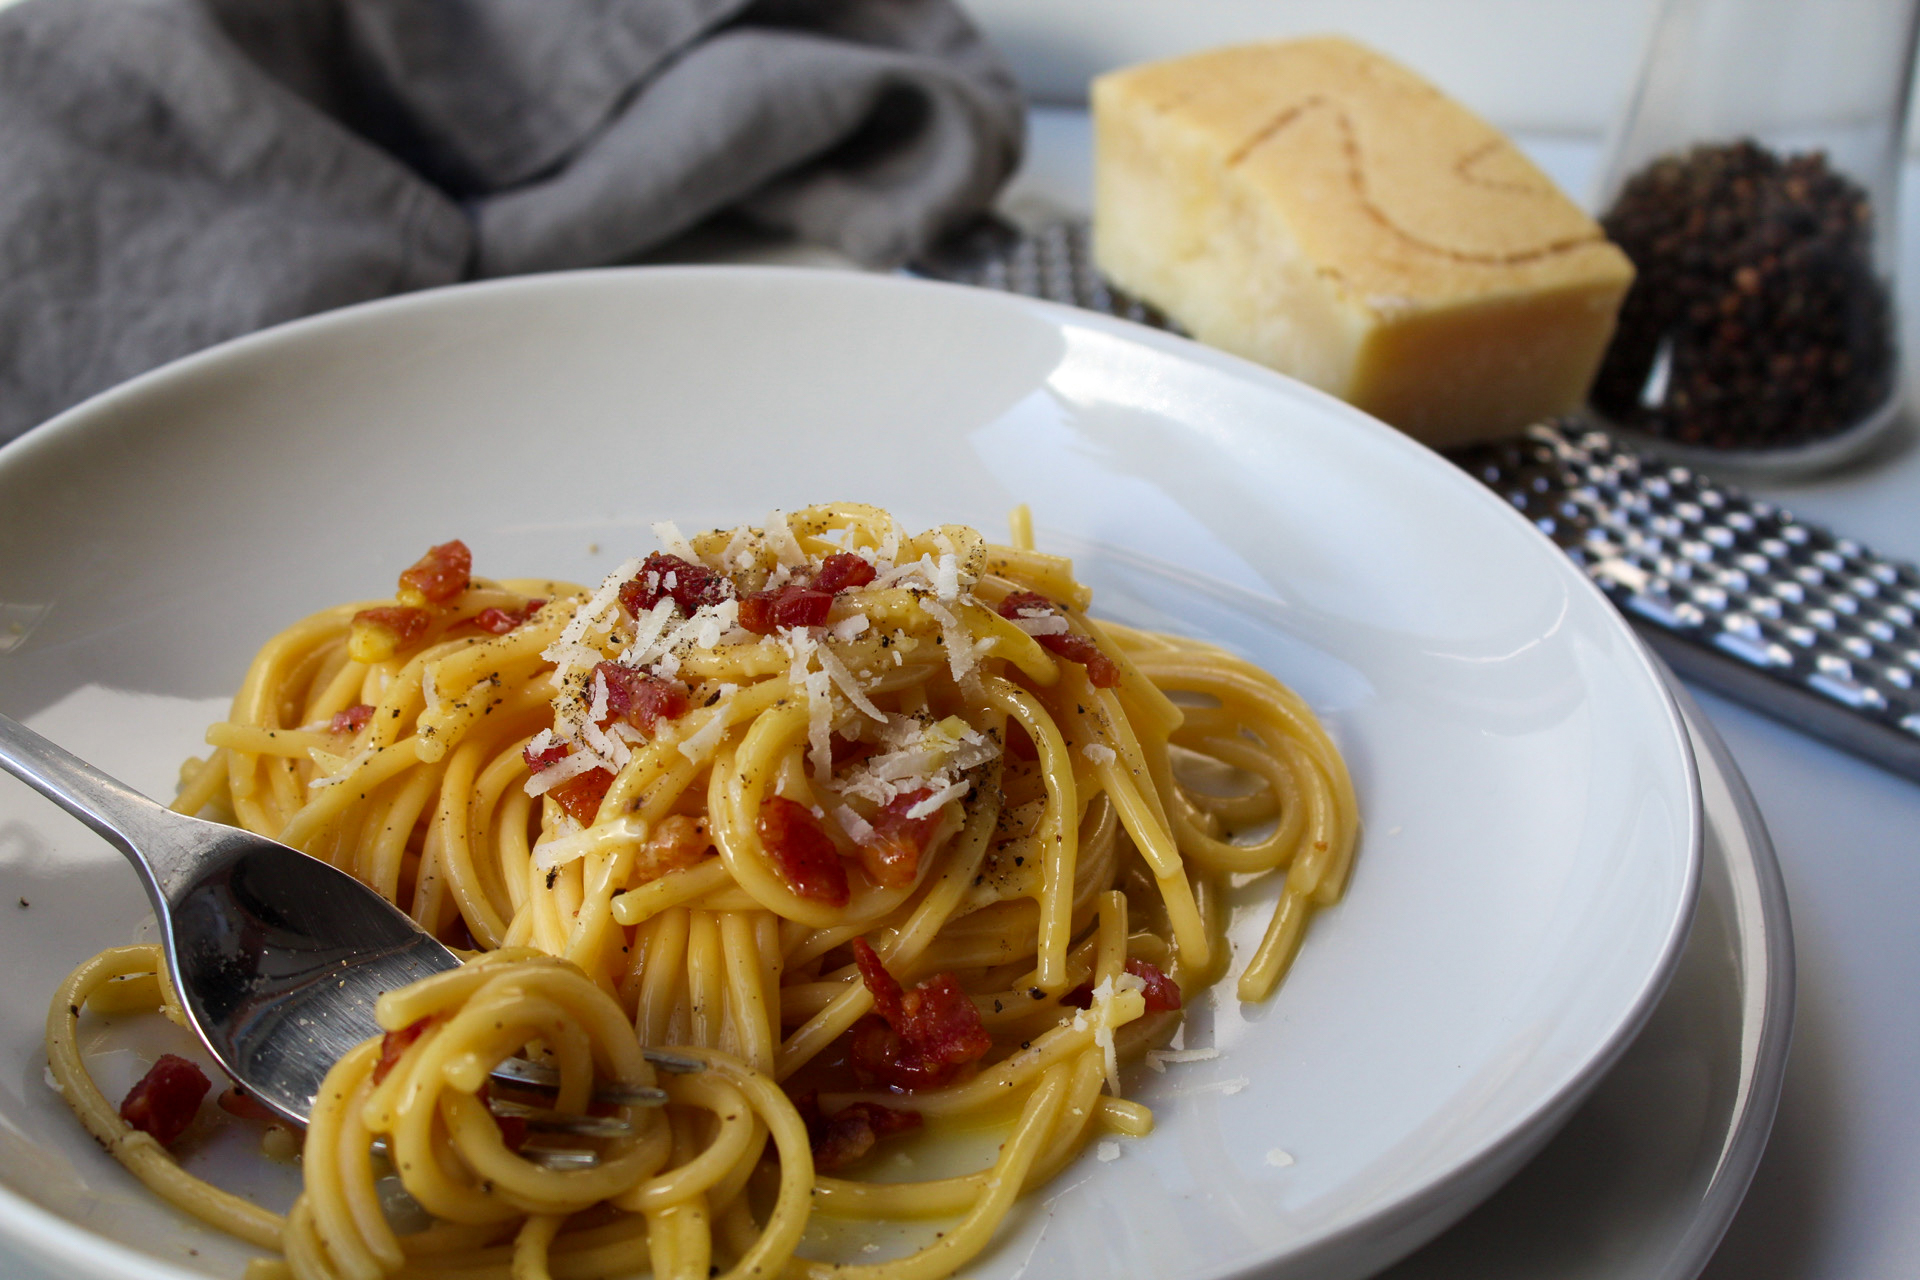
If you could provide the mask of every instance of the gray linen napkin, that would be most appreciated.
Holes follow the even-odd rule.
[[[829,245],[872,265],[900,262],[984,207],[1019,158],[1024,117],[1011,77],[948,0],[28,0],[0,11],[0,442],[95,392],[165,361],[252,329],[340,305],[461,279],[623,262],[722,211]]]

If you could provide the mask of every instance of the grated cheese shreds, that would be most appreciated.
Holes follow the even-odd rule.
[[[590,854],[599,855],[646,840],[649,828],[644,820],[629,814],[610,822],[536,844],[532,851],[532,863],[537,870],[545,871]]]
[[[1252,1083],[1248,1077],[1234,1077],[1194,1086],[1176,1091],[1176,1096],[1194,1096],[1210,1093],[1218,1093],[1229,1096],[1236,1094],[1246,1089]]]
[[[665,551],[693,563],[703,563],[691,543],[682,533],[675,522],[670,519],[651,523],[651,528]]]
[[[346,781],[372,758],[379,748],[369,746],[350,758],[329,776],[317,777],[309,782],[309,788],[332,786]],[[318,754],[314,749],[309,749],[309,755],[318,759]]]
[[[1117,759],[1117,754],[1111,747],[1097,743],[1085,743],[1081,749],[1083,754],[1089,761],[1097,766],[1111,764]]]
[[[870,620],[863,613],[855,613],[828,627],[829,631],[838,642],[849,643],[870,628]]]
[[[875,588],[898,586],[912,578],[920,578],[929,589],[933,588],[935,568],[931,557],[923,553],[920,559],[899,564],[877,575],[871,586]]]
[[[1181,1064],[1211,1060],[1219,1056],[1218,1048],[1210,1048],[1173,1050],[1149,1050],[1145,1056],[1147,1065],[1158,1073],[1164,1073],[1168,1063]]]
[[[934,580],[935,597],[944,603],[957,601],[959,594],[959,570],[957,556],[950,551],[940,555]]]
[[[592,699],[587,715],[589,723],[596,725],[608,718],[609,689],[604,676],[596,664],[592,682]]]
[[[809,757],[817,783],[826,784],[832,780],[832,758],[830,737],[832,712],[831,695],[831,678],[825,669],[807,672],[804,683],[809,702]]]
[[[905,816],[909,819],[920,819],[935,813],[951,800],[962,797],[970,790],[970,783],[964,779],[959,779],[944,787],[909,808]]]
[[[717,689],[719,696],[713,705],[710,714],[697,730],[679,743],[677,748],[686,758],[697,764],[715,747],[724,735],[730,723],[730,704],[738,686],[726,682]]]
[[[1116,1098],[1122,1096],[1119,1075],[1119,1066],[1112,1017],[1112,1001],[1116,991],[1111,978],[1103,980],[1093,989],[1090,1010],[1095,1022],[1094,1042],[1103,1052],[1108,1090]]]
[[[530,775],[523,787],[529,796],[538,798],[561,783],[590,771],[602,763],[589,751],[578,751]]]
[[[540,655],[549,661],[560,662],[574,648],[580,645],[589,629],[599,622],[616,602],[620,588],[638,573],[642,562],[636,558],[628,558],[604,579],[601,585],[575,613],[558,636]]]
[[[637,668],[643,664],[643,655],[652,649],[673,617],[676,603],[670,598],[662,598],[644,615],[636,620],[634,638],[619,660],[625,665]]]
[[[824,645],[818,645],[813,652],[823,668],[856,708],[873,720],[885,723],[888,717],[874,705],[861,688],[856,679],[841,660]]]
[[[848,837],[859,844],[872,843],[876,836],[874,828],[849,806],[843,804],[835,808],[834,815],[839,824]]]
[[[421,686],[426,714],[436,713],[440,705],[435,676],[435,665],[428,665],[422,668]]]
[[[777,509],[768,514],[766,535],[780,565],[789,569],[807,567],[808,559],[788,524],[784,513]]]
[[[1096,1158],[1102,1162],[1111,1162],[1120,1158],[1121,1154],[1121,1147],[1116,1141],[1104,1140],[1098,1143],[1096,1149]]]
[[[976,648],[972,637],[951,611],[935,601],[923,598],[919,600],[920,608],[938,621],[941,626],[952,676],[957,681],[963,680],[977,663]]]
[[[581,735],[584,740],[585,754],[596,756],[601,764],[616,773],[625,766],[631,757],[631,752],[625,743],[607,733],[592,719],[588,719],[581,725]]]
[[[1067,617],[1049,611],[1034,609],[1022,610],[1018,616],[1010,620],[1014,626],[1030,636],[1065,634],[1071,630]]]
[[[752,548],[756,538],[749,526],[741,525],[733,530],[725,547],[720,556],[722,563],[719,567],[725,570],[745,570],[754,566],[756,559]]]

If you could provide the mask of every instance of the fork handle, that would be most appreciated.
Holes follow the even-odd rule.
[[[99,770],[14,719],[0,713],[0,767],[63,808],[109,842],[135,865],[152,900],[164,911],[173,890],[188,879],[199,860],[192,855],[193,843],[183,838],[183,827],[196,821],[177,814]]]

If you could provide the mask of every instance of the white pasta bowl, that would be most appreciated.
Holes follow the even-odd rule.
[[[165,796],[264,638],[319,606],[390,592],[394,574],[432,542],[465,538],[482,574],[596,580],[626,556],[652,548],[651,520],[708,528],[828,499],[883,503],[913,527],[964,520],[999,538],[1015,503],[1031,504],[1041,547],[1073,553],[1100,614],[1215,639],[1301,690],[1346,751],[1365,825],[1346,900],[1317,917],[1290,978],[1267,1004],[1241,1006],[1229,981],[1189,1011],[1184,1042],[1219,1054],[1126,1078],[1160,1118],[1154,1134],[1087,1154],[1018,1209],[972,1274],[1005,1277],[1354,1277],[1381,1267],[1465,1213],[1547,1138],[1629,1041],[1661,991],[1688,927],[1698,868],[1697,788],[1680,724],[1637,643],[1584,578],[1516,514],[1437,456],[1324,394],[1184,340],[1044,303],[900,279],[764,268],[671,268],[552,276],[427,293],[330,314],[226,345],[135,380],[0,450],[0,707],[152,794]],[[0,782],[0,1255],[51,1274],[111,1277],[235,1275],[248,1252],[160,1204],[93,1144],[46,1082],[40,1036],[49,992],[93,950],[142,936],[145,905],[120,858],[9,778]],[[238,1126],[198,1141],[189,1167],[284,1208],[298,1171],[263,1160]],[[151,1021],[94,1032],[95,1070],[111,1094],[174,1032]],[[1254,883],[1232,937],[1243,962],[1277,885]]]

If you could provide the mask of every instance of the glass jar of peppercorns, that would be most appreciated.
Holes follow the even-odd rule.
[[[1666,0],[1658,15],[1639,90],[1613,141],[1598,202],[1603,227],[1634,262],[1637,273],[1589,396],[1592,411],[1607,423],[1655,437],[1667,451],[1778,471],[1819,469],[1851,457],[1897,415],[1902,390],[1893,287],[1899,170],[1919,0]]]

